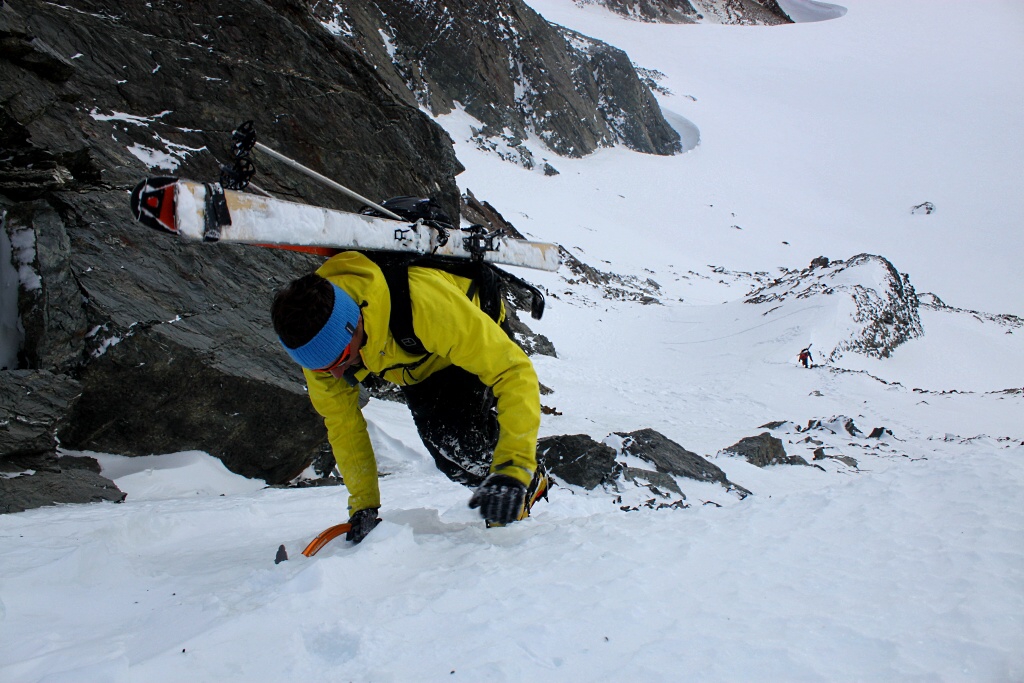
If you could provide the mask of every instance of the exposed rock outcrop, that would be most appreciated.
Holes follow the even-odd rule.
[[[849,321],[844,325],[834,324],[831,338],[815,338],[815,349],[822,348],[821,355],[828,361],[836,361],[843,353],[851,351],[879,358],[888,357],[899,345],[923,334],[918,308],[918,298],[908,276],[900,273],[885,257],[861,253],[845,261],[829,261],[824,257],[817,257],[809,268],[789,272],[753,292],[744,300],[749,304],[772,304],[766,315],[783,315],[795,301],[806,306],[806,300],[819,298],[837,308],[836,315],[838,321]]]
[[[548,22],[520,0],[448,0],[436,3],[413,3],[402,0],[370,0],[353,3],[332,1],[316,3],[316,15],[343,40],[357,47],[398,94],[438,115],[448,113],[460,106],[482,124],[473,134],[476,144],[528,168],[541,164],[523,142],[531,133],[557,154],[579,158],[601,147],[621,143],[637,151],[669,155],[681,151],[679,136],[664,119],[653,95],[637,74],[626,54],[617,48]]]
[[[539,439],[537,447],[537,456],[558,480],[590,490],[612,481],[616,472],[616,453],[614,449],[585,435],[558,435]]]
[[[455,216],[460,202],[454,175],[461,170],[447,135],[420,111],[398,98],[359,53],[326,31],[303,4],[284,0],[197,3],[85,0],[56,4],[28,0],[0,6],[0,203],[19,272],[19,309],[25,332],[18,367],[68,375],[81,384],[68,403],[60,435],[64,447],[136,455],[201,448],[221,457],[233,471],[278,483],[300,472],[320,449],[326,435],[303,390],[302,379],[269,331],[269,305],[275,288],[317,264],[311,257],[263,249],[183,244],[135,225],[127,210],[128,191],[142,176],[172,172],[186,177],[217,178],[219,162],[227,161],[230,131],[244,119],[254,118],[262,141],[373,198],[409,194],[434,197]],[[357,206],[285,168],[257,156],[258,184],[277,195],[315,204],[353,209]]]
[[[602,5],[615,12],[629,18],[642,21],[670,23],[714,23],[748,25],[775,25],[793,22],[775,0],[573,0],[579,6],[591,4]]]
[[[731,482],[720,468],[701,456],[688,450],[656,431],[648,428],[630,433],[616,433],[622,440],[622,454],[637,457],[654,465],[657,471],[700,481],[717,483],[731,491],[735,491],[741,499],[751,493],[745,489]]]
[[[586,435],[564,435],[541,438],[538,443],[538,457],[558,480],[590,490],[600,486],[616,488],[624,480],[645,487],[655,486],[685,498],[673,478],[677,476],[704,482],[719,484],[742,499],[751,492],[729,481],[722,470],[701,456],[688,450],[653,429],[648,428],[629,433],[616,433],[606,438],[603,444]],[[630,457],[638,458],[652,465],[653,469],[624,465],[617,460]]]
[[[792,23],[792,19],[786,14],[775,0],[689,0],[705,22],[740,25],[775,25]]]
[[[67,419],[69,409],[83,388],[78,382],[66,375],[56,375],[44,370],[10,370],[0,372],[0,514],[14,512],[57,503],[86,502],[105,500],[118,502],[125,497],[114,483],[100,475],[98,466],[92,458],[58,458],[56,432]]]
[[[54,471],[40,471],[24,474],[11,478],[0,478],[0,514],[18,512],[39,507],[65,503],[120,502],[124,500],[126,494],[120,491],[113,482],[89,468],[66,465]]]
[[[56,432],[68,419],[69,409],[81,392],[82,385],[72,378],[47,371],[11,370],[0,372],[0,471],[16,472],[25,469],[43,469],[56,460]]]
[[[600,290],[603,299],[634,301],[644,304],[660,304],[661,286],[655,281],[649,278],[642,280],[635,276],[617,274],[600,270],[584,262],[562,246],[560,252],[562,263],[574,276],[567,279],[567,283],[573,285],[581,283],[590,285]]]
[[[725,454],[743,457],[750,463],[758,467],[783,464],[792,465],[808,465],[807,461],[801,456],[788,456],[781,440],[767,432],[763,432],[759,435],[742,439],[735,444],[723,450]]]

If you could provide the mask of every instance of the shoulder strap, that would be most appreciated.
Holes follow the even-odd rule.
[[[413,327],[408,272],[409,267],[413,265],[441,270],[469,279],[472,283],[467,293],[470,300],[479,292],[482,311],[496,321],[500,318],[500,297],[501,283],[492,265],[484,263],[456,263],[428,257],[396,260],[371,257],[383,273],[389,288],[391,303],[389,328],[397,343],[410,355],[424,355],[429,353],[416,335]]]
[[[393,336],[398,344],[408,353],[414,355],[424,355],[428,353],[415,333],[413,327],[408,275],[408,263],[403,264],[378,264],[386,280],[389,289],[391,304],[389,327]]]

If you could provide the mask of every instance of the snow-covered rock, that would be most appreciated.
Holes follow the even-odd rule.
[[[747,296],[745,302],[767,307],[763,315],[770,319],[776,319],[799,310],[817,307],[821,311],[817,316],[820,322],[815,328],[812,341],[819,358],[830,362],[838,360],[847,351],[878,358],[888,358],[898,346],[923,334],[918,308],[918,299],[907,275],[901,273],[884,257],[867,254],[861,254],[845,261],[834,261],[797,271],[790,271]]]

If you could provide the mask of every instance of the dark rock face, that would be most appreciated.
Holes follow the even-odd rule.
[[[725,485],[728,481],[725,474],[722,470],[699,455],[690,451],[650,428],[630,433],[617,433],[624,439],[622,449],[625,454],[636,456],[655,465],[658,471],[679,475],[700,481],[715,482]]]
[[[657,471],[652,471],[640,468],[624,467],[622,473],[624,479],[635,483],[646,484],[655,493],[663,493],[659,489],[676,494],[684,500],[686,498],[676,482],[670,474]]]
[[[538,457],[558,479],[569,484],[581,486],[589,490],[624,479],[633,482],[646,482],[645,486],[663,489],[655,493],[673,492],[685,499],[672,476],[681,476],[700,481],[718,483],[741,498],[750,495],[750,491],[729,481],[722,470],[701,456],[686,449],[653,429],[648,428],[629,433],[615,433],[621,440],[621,455],[634,456],[654,465],[655,470],[624,466],[616,461],[620,453],[607,444],[600,443],[585,435],[563,435],[542,438],[538,443]]]
[[[585,435],[560,435],[539,439],[537,448],[538,460],[544,463],[550,472],[563,482],[591,490],[602,484],[610,482],[614,478],[617,466],[615,461],[616,453],[614,449]]]
[[[61,372],[73,371],[83,360],[83,341],[89,328],[82,302],[82,295],[71,268],[69,236],[57,211],[45,201],[35,200],[14,205],[6,214],[5,226],[13,248],[13,261],[18,263],[21,271],[30,273],[22,285],[18,303],[19,315],[25,339],[19,354],[19,366],[25,368],[51,368]]]
[[[643,21],[670,23],[691,23],[708,22],[745,25],[775,25],[793,22],[775,0],[574,0],[578,5],[591,4],[598,4],[627,17]]]
[[[629,433],[616,433],[623,438],[622,450],[624,454],[636,456],[655,465],[658,472],[685,477],[699,481],[719,483],[730,491],[736,491],[742,499],[751,492],[729,481],[724,472],[718,467],[701,456],[688,450],[653,429],[648,428]]]
[[[354,3],[320,2],[313,9],[321,20],[362,52],[394,90],[436,114],[450,113],[458,103],[483,124],[474,137],[477,144],[531,169],[537,162],[522,142],[529,132],[539,137],[559,155],[577,157],[620,142],[637,151],[669,155],[681,151],[679,135],[668,125],[648,87],[642,83],[626,54],[617,48],[549,23],[520,0],[451,0],[423,3],[400,0],[368,0]]]
[[[85,503],[105,501],[122,502],[126,496],[113,483],[91,469],[75,466],[54,471],[36,472],[30,475],[23,475],[12,478],[0,478],[0,514],[18,512],[39,507],[63,503]]]
[[[313,457],[324,437],[324,427],[308,401],[296,401],[295,393],[272,382],[245,375],[241,368],[228,369],[206,362],[201,352],[160,332],[142,329],[115,345],[87,367],[81,376],[87,393],[76,403],[69,426],[61,432],[61,441],[67,448],[126,454],[165,453],[186,450],[203,450],[220,459],[232,472],[274,483],[287,481],[297,476]]]
[[[743,457],[750,463],[758,467],[764,467],[777,464],[808,465],[807,461],[799,456],[788,456],[781,440],[765,432],[757,436],[745,438],[723,450],[727,454]]]
[[[0,469],[15,471],[24,468],[40,469],[37,458],[56,458],[56,432],[68,417],[69,409],[82,390],[81,384],[72,378],[47,371],[14,370],[0,372]]]
[[[13,370],[0,372],[0,514],[14,512],[57,503],[80,503],[100,500],[119,501],[125,497],[110,480],[100,476],[98,463],[92,458],[57,458],[55,433],[67,417],[69,409],[82,389],[81,384],[70,377],[52,374],[48,371]]]
[[[275,289],[318,264],[312,257],[255,248],[182,244],[134,224],[127,211],[128,191],[142,177],[169,173],[215,180],[220,162],[228,161],[229,132],[244,119],[255,118],[261,141],[372,198],[406,194],[436,197],[451,214],[458,215],[459,196],[454,177],[461,169],[446,133],[393,93],[361,55],[325,30],[300,3],[284,0],[203,3],[79,0],[57,5],[29,0],[0,5],[0,207],[21,273],[18,304],[25,332],[18,367],[75,377],[77,398],[68,397],[61,437],[63,446],[135,455],[199,448],[220,456],[233,471],[277,483],[304,469],[327,436],[304,393],[301,376],[269,331],[269,305]],[[281,197],[353,210],[352,203],[257,155],[257,184]]]

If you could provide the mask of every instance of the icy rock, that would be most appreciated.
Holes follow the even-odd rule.
[[[828,420],[810,419],[804,431],[815,429],[823,429],[834,434],[840,434],[842,431],[851,436],[860,437],[864,436],[863,432],[857,427],[852,418],[841,415],[832,417]]]
[[[827,459],[833,459],[842,462],[852,468],[857,469],[858,467],[858,461],[853,457],[842,455],[829,455],[825,453],[824,447],[818,447],[813,452],[813,460],[816,461]]]
[[[88,468],[73,467],[63,469],[58,472],[36,472],[11,478],[0,478],[0,514],[17,512],[57,504],[98,502],[103,501],[122,502],[127,494],[120,491],[113,482]]]
[[[598,442],[586,435],[559,435],[539,439],[537,449],[538,457],[554,476],[566,483],[590,490],[613,479],[617,467],[615,450],[605,444]]]
[[[722,470],[701,456],[687,449],[653,429],[648,428],[628,433],[616,433],[622,440],[621,450],[624,455],[634,456],[654,465],[658,472],[684,477],[700,481],[717,483],[736,493],[742,498],[751,494],[748,490],[730,481]]]
[[[0,372],[0,467],[9,470],[16,468],[46,469],[51,465],[56,468],[56,444],[55,433],[67,417],[69,410],[81,391],[81,385],[69,377],[45,371],[14,370]],[[49,463],[46,467],[40,467],[40,457],[45,457]]]
[[[685,495],[680,489],[676,481],[669,474],[661,472],[632,467],[625,467],[622,471],[623,478],[629,481],[639,483],[645,482],[655,488],[670,491],[681,496],[685,500]],[[655,490],[655,494],[660,492]]]
[[[758,467],[780,464],[803,465],[809,465],[803,457],[797,456],[788,456],[781,440],[765,432],[757,436],[747,437],[722,451],[726,454],[743,457],[750,463]]]
[[[727,486],[728,482],[725,472],[701,456],[688,450],[653,429],[648,428],[629,433],[615,433],[623,438],[622,450],[624,454],[636,456],[655,465],[657,471],[686,477],[700,481],[716,482]]]
[[[36,200],[16,203],[8,210],[4,224],[14,249],[13,256],[19,268],[18,314],[24,333],[24,341],[18,353],[20,367],[45,369],[61,373],[73,372],[82,360],[84,338],[88,328],[87,316],[83,306],[82,293],[74,275],[71,256],[71,239],[65,223],[57,211],[45,201]]]
[[[93,458],[57,457],[55,433],[67,417],[81,390],[81,384],[69,377],[42,370],[16,370],[0,372],[0,474],[0,513],[16,512],[54,504],[90,502],[100,500],[120,501],[125,497],[112,481],[101,476],[98,463]]]

